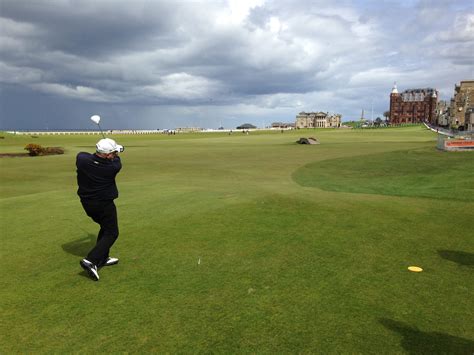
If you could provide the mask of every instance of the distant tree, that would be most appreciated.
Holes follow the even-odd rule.
[[[379,117],[378,116],[375,120],[375,126],[380,126],[382,122],[382,119]]]
[[[383,113],[383,117],[384,116],[386,121],[389,121],[390,115],[390,111],[386,111]]]

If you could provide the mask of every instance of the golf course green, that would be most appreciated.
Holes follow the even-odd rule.
[[[93,152],[99,136],[81,135],[32,136],[1,133],[0,153],[22,153],[28,143],[65,148],[65,154],[34,157],[0,157],[1,276],[0,281],[0,353],[150,353],[215,353],[422,354],[473,354],[474,348],[474,152],[444,152],[436,150],[436,135],[420,126],[395,128],[346,130],[311,130],[235,133],[195,133],[171,135],[115,135],[110,137],[126,147],[121,155],[123,168],[117,178],[120,235],[110,255],[121,259],[118,265],[99,269],[100,281],[93,282],[78,264],[94,244],[99,227],[85,215],[76,193],[75,155],[81,151]],[[301,137],[316,137],[320,145],[302,145],[294,143]],[[424,272],[409,272],[408,266],[420,266]]]

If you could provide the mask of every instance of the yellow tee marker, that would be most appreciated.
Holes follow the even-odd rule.
[[[408,269],[409,271],[416,272],[421,272],[424,270],[420,267],[416,266],[409,266]]]

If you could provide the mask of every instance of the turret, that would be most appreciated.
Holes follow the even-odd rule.
[[[389,119],[391,123],[399,123],[397,120],[398,118],[394,110],[395,104],[395,103],[400,101],[401,98],[398,92],[398,91],[396,83],[395,81],[390,95],[390,106],[389,110],[390,114],[389,115]]]
[[[391,94],[398,94],[398,91],[397,86],[395,81],[392,89]]]

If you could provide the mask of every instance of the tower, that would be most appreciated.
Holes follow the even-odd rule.
[[[399,95],[396,83],[395,81],[390,95],[390,111],[389,109],[390,114],[389,119],[390,123],[401,123],[399,122],[398,121],[398,108],[400,100],[400,95]]]
[[[436,123],[436,109],[438,102],[438,97],[437,93],[435,89],[433,89],[433,91],[429,101],[429,112],[425,120],[428,120],[429,123],[435,125]]]

